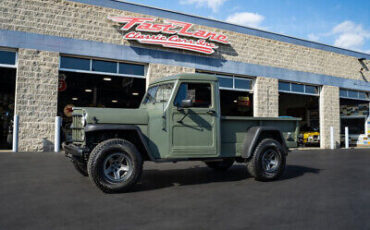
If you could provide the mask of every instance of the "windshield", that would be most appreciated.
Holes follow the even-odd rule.
[[[149,88],[143,101],[143,104],[152,103],[167,103],[170,98],[172,91],[173,87],[173,83],[169,83],[165,84],[153,86]]]

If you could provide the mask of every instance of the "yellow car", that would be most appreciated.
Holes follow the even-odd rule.
[[[300,142],[300,144],[307,145],[316,145],[320,144],[320,133],[316,131],[304,131],[306,132],[301,132],[299,140]]]

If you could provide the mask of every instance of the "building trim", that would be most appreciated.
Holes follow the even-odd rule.
[[[33,49],[56,52],[69,55],[76,55],[99,58],[114,59],[120,61],[130,61],[140,63],[156,63],[160,64],[182,66],[207,71],[218,72],[222,72],[239,75],[258,76],[276,78],[280,80],[297,82],[318,85],[329,85],[344,88],[369,92],[370,86],[370,82],[362,81],[306,72],[268,66],[224,60],[194,55],[177,53],[168,51],[128,46],[111,44],[99,42],[46,35],[16,31],[0,30],[0,46],[12,48],[22,48]]]
[[[257,29],[247,27],[230,23],[198,16],[173,11],[144,5],[126,2],[118,0],[68,0],[70,1],[93,5],[138,13],[147,15],[151,15],[163,18],[167,18],[196,24],[241,33],[265,38],[298,45],[322,50],[360,58],[370,59],[370,54],[363,53],[341,48],[329,45],[289,36]]]

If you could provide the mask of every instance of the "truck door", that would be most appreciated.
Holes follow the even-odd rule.
[[[170,120],[172,124],[172,127],[170,135],[170,146],[172,155],[178,157],[210,157],[217,156],[218,152],[219,124],[220,114],[218,114],[218,103],[216,103],[214,99],[216,94],[215,83],[206,82],[202,83],[186,82],[182,82],[179,87],[170,112]]]

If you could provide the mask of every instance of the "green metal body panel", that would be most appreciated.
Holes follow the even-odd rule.
[[[81,119],[81,117],[86,117],[86,124],[101,124],[134,125],[138,127],[143,135],[151,155],[156,159],[197,158],[203,158],[228,157],[241,156],[242,147],[248,128],[255,126],[270,126],[279,128],[286,140],[288,147],[295,147],[299,130],[298,121],[301,119],[293,118],[267,118],[245,117],[221,117],[218,84],[217,78],[211,75],[201,74],[181,74],[154,81],[149,87],[173,82],[173,90],[168,102],[142,103],[139,109],[82,108],[74,108],[73,116],[77,119]],[[176,95],[181,83],[207,83],[211,85],[212,99],[212,105],[208,108],[179,108],[173,105]],[[80,122],[74,121],[74,123],[82,123]]]
[[[107,108],[80,108],[86,111],[87,116],[86,117],[86,122],[89,124],[99,123],[102,124],[125,124],[144,125],[148,125],[148,114],[146,109],[127,109]]]
[[[241,156],[243,145],[244,140],[248,129],[255,126],[262,126],[275,127],[279,129],[282,133],[288,148],[297,147],[297,139],[299,131],[299,119],[295,118],[279,118],[245,117],[221,117],[221,156],[224,157],[237,156]]]

